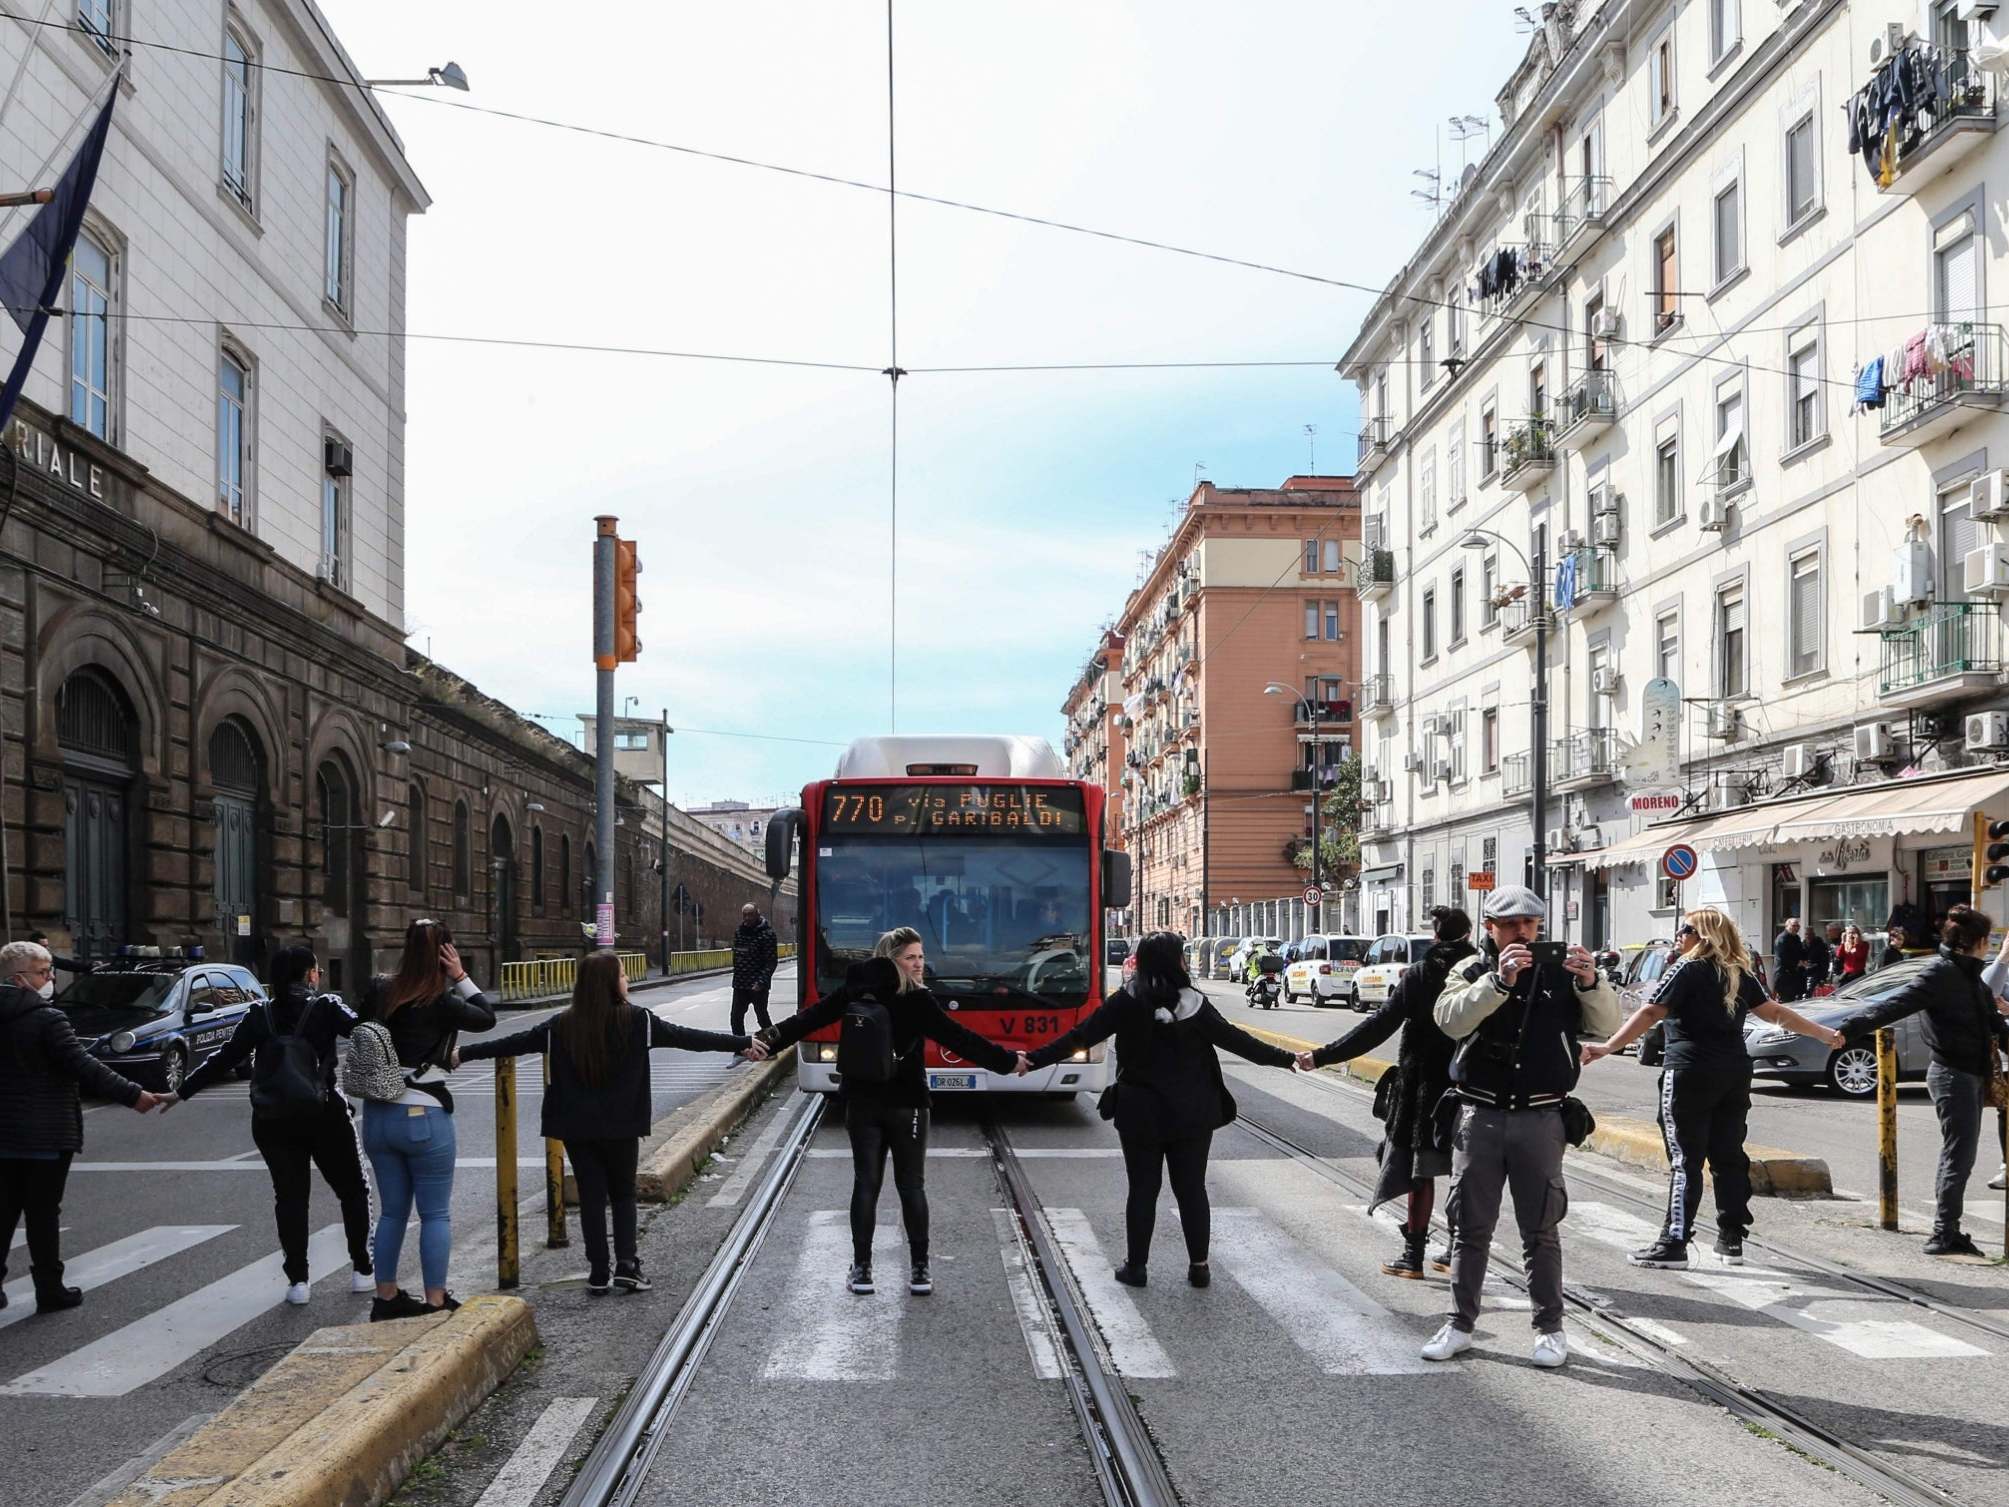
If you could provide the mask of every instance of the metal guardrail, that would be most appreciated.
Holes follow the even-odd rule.
[[[505,1002],[568,994],[576,983],[577,956],[542,958],[502,964],[499,988]],[[733,959],[730,947],[676,952],[670,953],[670,977],[729,967]],[[649,955],[638,952],[620,952],[624,974],[632,984],[649,976]],[[795,957],[796,944],[780,944],[777,955],[784,960]]]

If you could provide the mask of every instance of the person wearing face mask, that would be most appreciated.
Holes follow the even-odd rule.
[[[50,1004],[54,994],[52,954],[36,942],[14,942],[0,948],[0,1283],[17,1225],[24,1219],[38,1313],[78,1307],[83,1292],[63,1284],[59,1236],[61,1204],[72,1158],[81,1149],[83,1128],[79,1089],[144,1114],[160,1103],[157,1096],[118,1074],[85,1051],[64,1012]]]

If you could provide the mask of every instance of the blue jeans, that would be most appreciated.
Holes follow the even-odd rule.
[[[410,1106],[367,1101],[364,1105],[364,1145],[376,1177],[381,1207],[373,1244],[373,1267],[380,1283],[395,1283],[407,1223],[415,1200],[420,1218],[420,1258],[423,1287],[445,1289],[451,1244],[450,1202],[457,1145],[453,1117],[440,1107],[427,1107],[414,1113]]]

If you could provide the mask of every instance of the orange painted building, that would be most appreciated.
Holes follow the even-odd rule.
[[[1100,653],[1113,654],[1122,700],[1106,692],[1110,766],[1123,799],[1121,821],[1135,867],[1130,932],[1167,928],[1198,936],[1242,925],[1279,926],[1270,904],[1298,895],[1309,879],[1293,860],[1309,833],[1311,794],[1358,745],[1351,703],[1360,663],[1353,571],[1360,552],[1361,516],[1350,477],[1292,477],[1277,489],[1196,486],[1173,534],[1130,599]],[[1303,702],[1318,704],[1318,745]],[[1339,924],[1336,899],[1323,912],[1327,926]],[[1255,906],[1265,906],[1264,921],[1243,920]],[[1265,694],[1273,682],[1295,694]]]

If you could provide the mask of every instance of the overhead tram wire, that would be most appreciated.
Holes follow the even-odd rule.
[[[889,363],[882,373],[889,381],[889,733],[897,732],[897,690],[898,384],[902,373],[898,357],[897,215],[894,44],[894,0],[887,0],[887,115],[888,179]]]
[[[819,171],[445,97],[438,94],[380,90],[358,80],[254,62],[251,66],[284,75],[466,112],[812,181],[870,192],[1210,262],[1427,307],[1452,309],[1468,307],[1418,293],[1393,293],[1379,286],[1076,223],[897,187]],[[221,60],[222,54],[124,35],[112,35],[104,40],[205,60]],[[1686,359],[1728,365],[1768,375],[1793,376],[1787,369],[1758,366],[1733,358],[1691,352]],[[18,12],[0,10],[0,16],[28,26],[87,33],[79,23],[32,19]],[[1517,318],[1516,326],[1574,337],[1581,332],[1564,323]],[[1608,336],[1607,346],[1647,349],[1661,342]],[[1852,381],[1822,376],[1823,385],[1853,387]],[[1364,363],[1372,368],[1396,364],[1393,360]],[[891,91],[889,34],[889,106]]]

